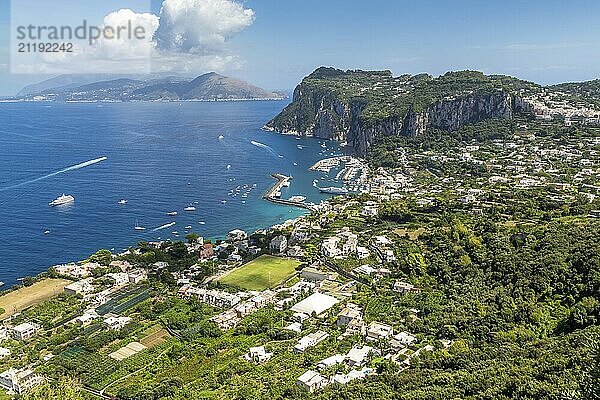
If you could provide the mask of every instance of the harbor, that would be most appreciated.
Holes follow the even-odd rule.
[[[279,204],[284,205],[302,208],[309,210],[313,210],[313,205],[308,203],[304,202],[305,198],[302,196],[294,196],[289,199],[281,199],[281,190],[285,187],[289,187],[293,177],[278,173],[271,174],[271,176],[278,181],[267,190],[263,196],[263,200],[264,199],[275,204]]]

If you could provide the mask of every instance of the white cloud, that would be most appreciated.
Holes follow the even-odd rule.
[[[246,9],[239,3],[229,0],[164,0],[160,16],[160,24],[155,36],[158,48],[163,51],[188,53],[206,55],[214,54],[222,51],[225,44],[233,35],[242,31],[253,23],[255,17],[253,9]]]
[[[111,39],[101,36],[90,48],[94,56],[101,59],[133,59],[143,57],[149,57],[153,52],[155,45],[153,41],[153,36],[159,25],[159,17],[149,13],[136,13],[128,9],[122,9],[105,16],[103,26],[106,27],[127,27],[130,22],[132,27],[139,27],[143,28],[143,35],[140,29],[138,38],[134,33],[120,35],[120,37]]]
[[[142,39],[124,33],[118,38],[107,38],[102,36],[89,46],[88,42],[76,44],[74,53],[47,53],[39,55],[37,62],[27,62],[13,63],[13,70],[31,73],[87,73],[98,72],[121,73],[178,72],[198,72],[239,68],[244,62],[237,56],[228,52],[227,41],[253,23],[254,19],[254,11],[246,8],[235,0],[164,0],[159,16],[148,13],[137,13],[129,9],[122,9],[111,13],[104,17],[103,27],[143,27],[145,35]]]

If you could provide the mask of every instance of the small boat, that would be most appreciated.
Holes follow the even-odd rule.
[[[319,188],[319,189],[321,193],[339,195],[343,195],[348,194],[349,191],[345,188],[341,187],[327,187],[323,188]]]
[[[192,226],[188,225],[189,226],[185,226],[184,229],[188,230],[192,229]]]
[[[118,204],[121,205],[126,205],[128,202],[128,200],[124,199],[122,199],[118,201]]]
[[[198,223],[201,225],[205,225],[206,224],[205,221],[199,221]]]
[[[134,230],[139,231],[145,231],[146,229],[146,228],[140,225],[139,224],[137,220],[136,219],[135,227],[134,225]]]
[[[294,166],[298,166],[298,165],[295,161],[293,164]]]
[[[44,235],[46,235],[50,234],[50,230],[45,230],[44,233]]]
[[[246,201],[244,200],[243,199],[242,204],[246,204]]]
[[[226,200],[222,200],[221,202],[222,204],[226,204],[228,202]]]
[[[172,231],[171,233],[174,235],[178,235],[178,231]]]
[[[75,200],[73,196],[63,194],[48,204],[52,207],[66,204],[71,203]]]
[[[219,135],[218,138],[219,139],[221,140],[225,138],[224,137],[223,135]]]
[[[197,208],[192,205],[191,205],[189,206],[185,208],[184,207],[184,211],[189,212],[195,212]]]
[[[5,284],[5,282],[1,281],[0,282],[0,287],[4,286]]]
[[[227,168],[227,170],[231,169],[231,165],[229,163],[226,168]]]
[[[172,212],[167,212],[167,215],[170,216],[174,216],[178,215],[178,212],[176,211],[170,211]]]
[[[187,184],[188,186],[191,185],[191,182],[188,182]]]

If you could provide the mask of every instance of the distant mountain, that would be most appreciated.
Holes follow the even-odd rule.
[[[35,95],[52,89],[56,90],[59,89],[64,91],[95,82],[105,81],[114,79],[114,75],[108,74],[65,74],[67,75],[62,75],[34,84],[29,85],[23,88],[17,95],[17,97],[22,97],[30,95]],[[122,78],[137,78],[132,75],[130,76],[122,76]]]
[[[284,94],[265,90],[244,81],[210,72],[191,80],[187,78],[175,76],[147,79],[131,76],[127,77],[101,76],[105,79],[97,80],[98,76],[63,76],[24,88],[17,97],[26,100],[59,101],[160,101],[199,100],[205,101],[226,100],[275,99],[286,98]]]

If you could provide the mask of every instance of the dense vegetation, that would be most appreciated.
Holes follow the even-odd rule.
[[[383,120],[390,117],[403,117],[410,110],[419,112],[436,102],[448,96],[482,95],[491,94],[501,89],[513,93],[522,90],[536,92],[541,89],[538,85],[507,76],[494,75],[488,76],[476,71],[464,71],[450,72],[435,78],[427,74],[393,76],[390,71],[367,71],[355,70],[343,71],[332,68],[321,67],[305,78],[296,89],[294,100],[284,111],[273,120],[272,126],[285,126],[292,120],[302,133],[315,123],[315,111],[318,107],[325,109],[336,109],[335,104],[347,104],[362,110],[360,117],[363,123],[367,124]],[[333,119],[334,126],[340,128],[344,122],[342,116],[333,113],[328,116]]]

